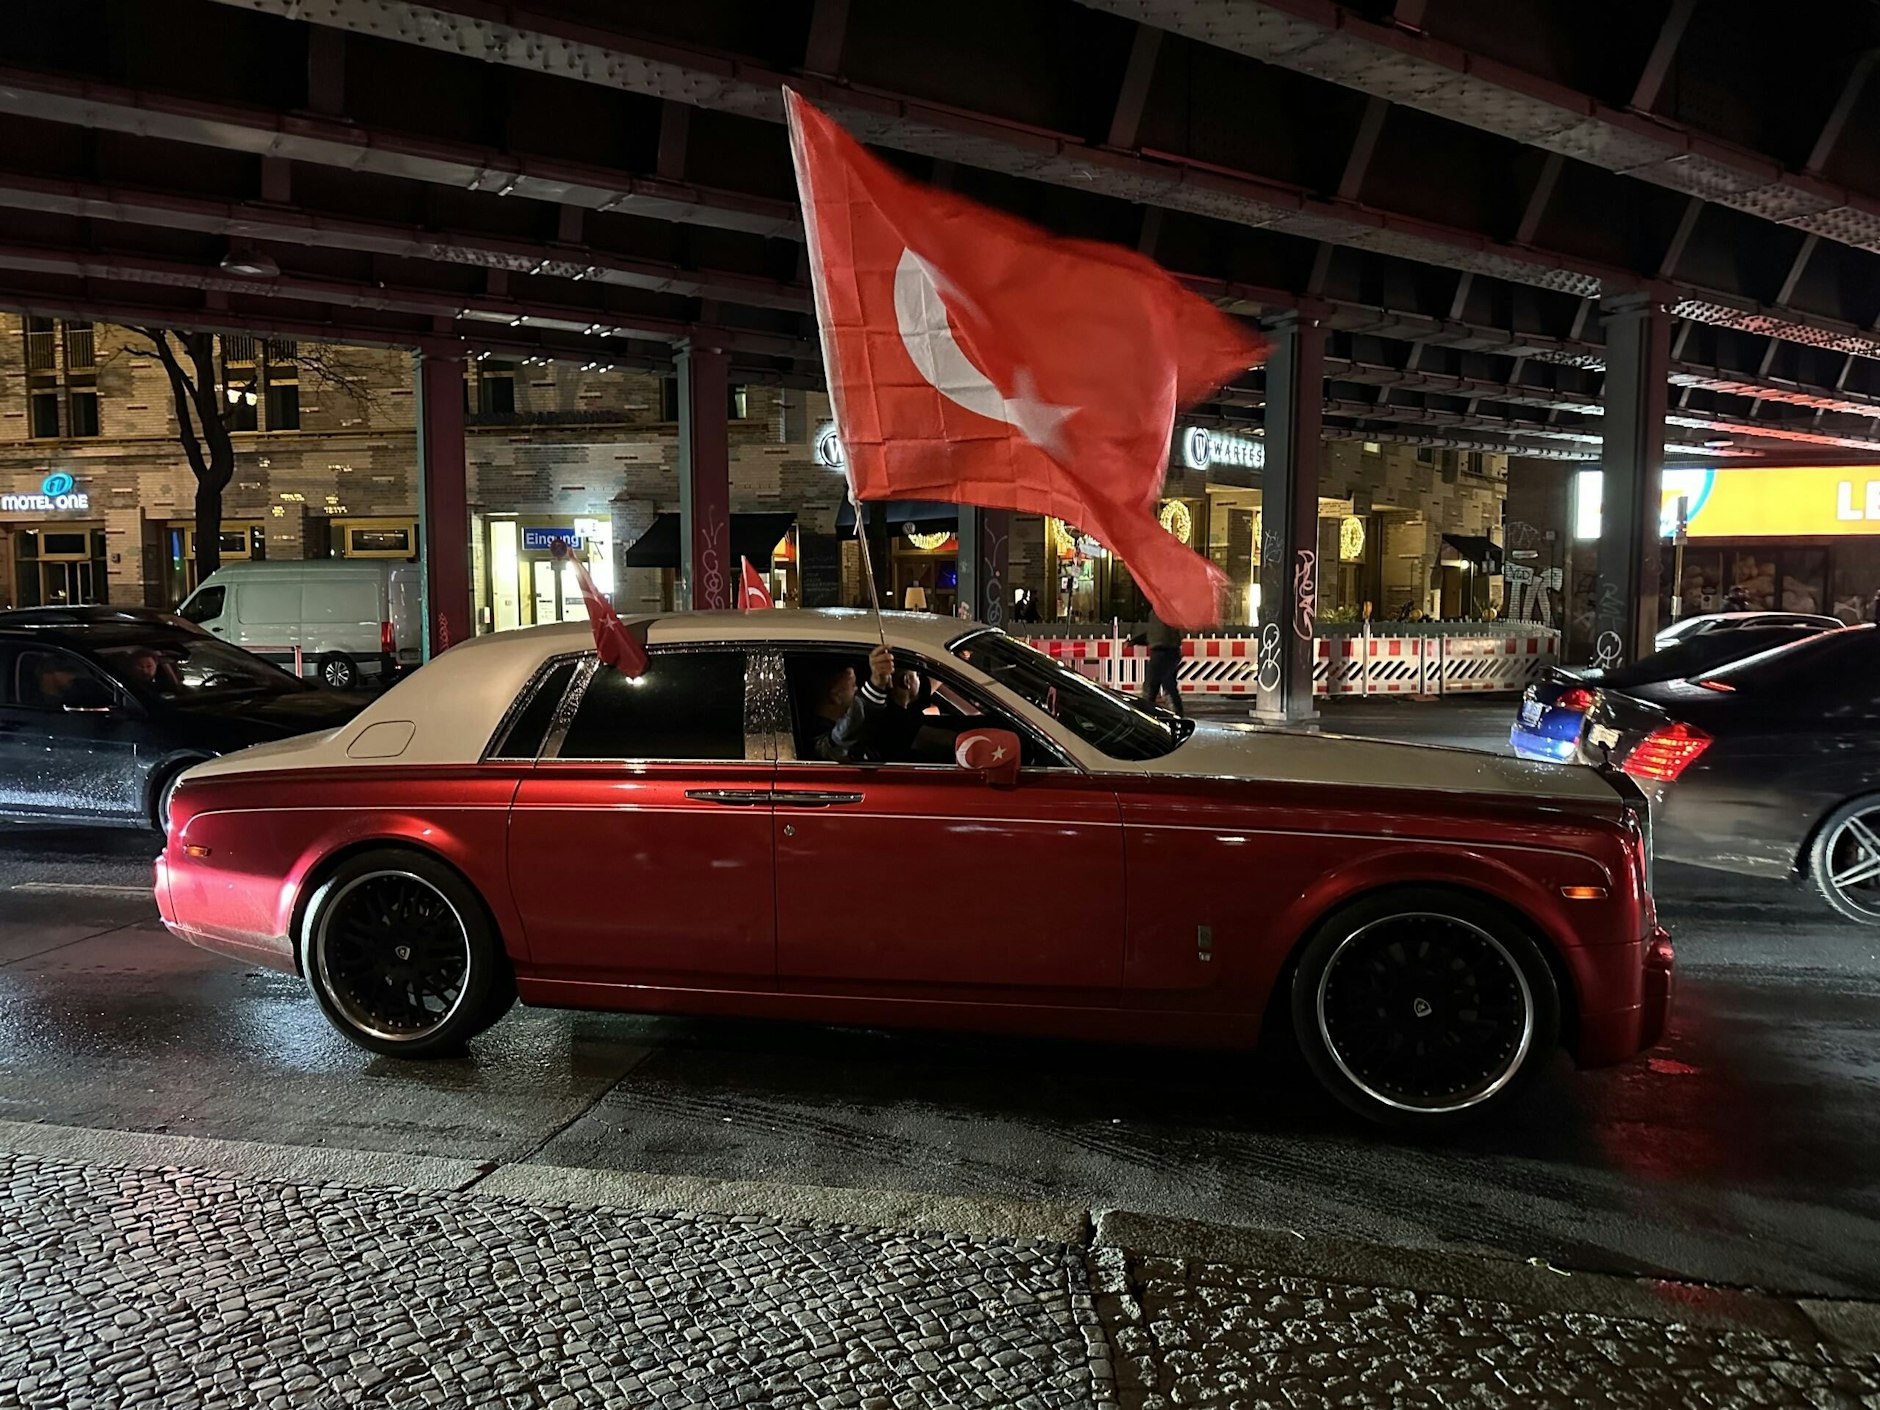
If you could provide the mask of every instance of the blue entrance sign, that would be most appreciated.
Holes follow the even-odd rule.
[[[550,551],[557,542],[564,544],[571,550],[583,546],[583,540],[578,531],[572,528],[537,526],[524,526],[522,537],[523,551]]]

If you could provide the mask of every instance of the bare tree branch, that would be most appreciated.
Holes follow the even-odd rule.
[[[343,393],[357,402],[362,410],[380,411],[384,409],[379,392],[367,376],[354,369],[334,348],[324,345],[298,345],[293,360],[319,387]]]

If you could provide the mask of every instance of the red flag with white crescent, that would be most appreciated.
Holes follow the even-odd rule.
[[[786,89],[790,136],[805,224],[826,375],[855,498],[947,501],[1051,515],[1076,526],[1122,556],[1164,622],[1189,629],[1218,624],[1223,575],[1156,522],[1175,414],[1263,357],[1266,345],[1247,326],[1185,289],[1152,261],[1122,247],[1065,239],[946,191],[920,186],[877,159],[825,115]]]
[[[742,581],[740,593],[741,606],[745,611],[768,609],[774,607],[774,598],[752,563],[746,556],[742,560]]]
[[[582,558],[571,553],[565,541],[555,540],[550,555],[557,559],[565,559],[573,566],[588,615],[599,659],[628,677],[640,677],[650,664],[645,647],[621,619],[611,603],[596,587]]]

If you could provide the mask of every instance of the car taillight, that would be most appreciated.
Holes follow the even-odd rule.
[[[1557,698],[1552,707],[1557,710],[1584,713],[1592,708],[1595,697],[1593,691],[1582,687],[1570,689]]]
[[[395,650],[395,644],[393,624],[390,620],[381,623],[381,650],[384,655],[392,655]]]
[[[1674,722],[1651,733],[1628,754],[1621,765],[1622,771],[1633,777],[1665,782],[1675,781],[1709,746],[1713,739],[1706,732],[1681,722]]]
[[[1711,679],[1700,679],[1695,683],[1699,686],[1713,691],[1725,693],[1732,693],[1736,690],[1735,686],[1727,682]]]

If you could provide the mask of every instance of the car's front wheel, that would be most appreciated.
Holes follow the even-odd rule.
[[[1846,919],[1865,925],[1880,925],[1880,794],[1848,801],[1828,816],[1818,830],[1808,856],[1808,873],[1825,901]]]
[[[390,1056],[421,1057],[454,1052],[504,1012],[515,995],[502,945],[475,892],[457,873],[433,858],[412,851],[386,849],[350,857],[321,882],[308,906],[301,939],[303,972],[324,1013],[339,1031],[361,1046]]]
[[[1506,1104],[1552,1053],[1559,1031],[1560,1000],[1548,962],[1532,938],[1495,908],[1465,894],[1416,887],[1356,902],[1326,920],[1305,945],[1290,990],[1292,1015],[1301,1052],[1317,1078],[1345,1107],[1374,1122],[1407,1131],[1436,1131],[1479,1118]]]

